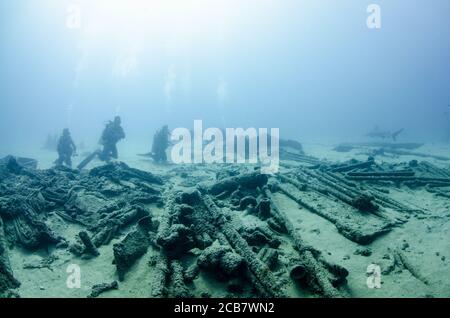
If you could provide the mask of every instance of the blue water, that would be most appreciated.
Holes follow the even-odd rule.
[[[277,127],[285,138],[326,140],[330,138],[346,141],[360,138],[376,125],[388,130],[405,129],[402,139],[429,142],[446,141],[450,128],[450,85],[450,2],[446,0],[386,0],[309,1],[293,0],[210,1],[30,0],[1,0],[0,5],[0,154],[19,148],[40,147],[49,133],[58,133],[65,127],[69,127],[76,142],[96,143],[105,122],[117,114],[121,114],[128,141],[150,145],[154,131],[166,123],[171,127],[192,127],[194,119],[201,119],[208,127]],[[373,3],[381,7],[381,29],[369,29],[366,24],[368,6]],[[80,28],[68,25],[74,6],[82,11]]]

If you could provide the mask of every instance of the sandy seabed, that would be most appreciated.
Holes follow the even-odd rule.
[[[339,292],[348,297],[450,297],[450,201],[448,197],[440,196],[424,187],[411,188],[402,184],[384,185],[374,185],[374,187],[384,187],[389,198],[415,209],[421,213],[383,211],[385,219],[403,219],[385,233],[378,236],[367,244],[362,244],[344,235],[330,218],[314,213],[280,191],[274,192],[272,199],[288,219],[305,244],[320,252],[327,264],[337,264],[347,270],[346,282],[338,287]],[[93,285],[118,281],[118,277],[113,246],[123,240],[134,228],[131,224],[109,243],[98,248],[99,256],[88,259],[74,255],[69,249],[49,247],[31,252],[17,245],[8,251],[9,259],[14,276],[21,284],[14,291],[22,297],[86,297],[91,294]],[[135,154],[142,151],[136,147],[119,146],[120,160],[132,167],[166,177],[164,182],[170,183],[172,188],[183,190],[190,187],[182,179],[214,183],[218,172],[229,167],[197,165],[185,168],[187,176],[180,176],[180,167],[175,165],[162,166]],[[153,266],[161,251],[151,245],[127,270],[125,278],[119,282],[119,288],[104,292],[98,297],[152,297],[153,277],[158,275],[158,266]],[[274,278],[281,282],[283,294],[289,297],[321,297],[321,293],[296,282],[289,273],[297,253],[289,236],[285,234],[271,233],[281,243],[276,247],[279,265],[273,270]],[[185,286],[193,297],[261,296],[245,283],[240,291],[230,288],[229,280],[218,279],[203,269]],[[332,144],[304,143],[304,150],[307,155],[333,163],[344,163],[351,159],[366,161],[368,156],[364,148],[342,153],[334,151]],[[77,242],[78,233],[84,229],[82,225],[70,223],[55,214],[50,214],[45,221],[54,232],[67,239],[69,244]],[[410,156],[382,156],[375,159],[379,165],[394,165],[415,160],[428,162],[445,171],[449,171],[450,161],[446,161]],[[306,191],[303,199],[338,216],[342,205],[336,198],[331,199]],[[49,169],[56,155],[51,152],[29,150],[15,155],[33,157],[39,161],[39,169]],[[259,218],[248,210],[230,210],[230,214],[243,225],[261,222]],[[76,264],[81,270],[81,288],[67,288],[67,280],[71,274],[66,271],[71,264]],[[381,283],[380,288],[369,288],[367,282],[370,277],[367,271],[371,263],[380,267]],[[448,145],[425,145],[416,151],[450,157]],[[147,204],[148,208],[155,219],[167,213],[163,205]],[[280,174],[289,175],[298,163],[289,159],[281,168]],[[191,265],[192,261],[202,251],[196,251],[181,262],[185,270]],[[101,166],[102,162],[94,162],[88,168]],[[169,285],[167,297],[175,296],[169,292],[175,288]],[[450,187],[444,187],[442,191],[450,195]],[[256,255],[260,255],[259,247],[253,249]],[[351,222],[353,213],[358,213],[353,211],[347,217]],[[367,226],[374,218],[367,218]],[[75,166],[81,156],[74,159]],[[290,185],[291,190],[299,192]],[[167,284],[173,284],[169,278]],[[229,210],[226,204],[224,210]]]

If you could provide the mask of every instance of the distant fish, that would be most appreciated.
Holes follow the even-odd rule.
[[[374,130],[365,135],[368,137],[373,138],[379,138],[384,139],[391,138],[395,141],[400,133],[402,133],[404,129],[401,129],[397,131],[393,132],[387,131],[383,131],[381,130],[377,127],[375,127]]]

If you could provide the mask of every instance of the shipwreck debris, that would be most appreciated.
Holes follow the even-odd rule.
[[[104,283],[96,285],[95,284],[92,288],[92,291],[88,298],[95,298],[99,296],[101,294],[108,291],[112,290],[116,290],[120,287],[119,286],[117,281],[113,281],[112,283]]]
[[[146,253],[151,242],[151,238],[149,232],[152,228],[152,223],[150,217],[145,218],[140,220],[135,230],[126,235],[126,237],[119,243],[113,245],[114,259],[120,281],[123,281],[127,270],[142,256]]]
[[[292,238],[295,247],[300,257],[300,263],[296,266],[301,266],[294,271],[294,279],[304,279],[307,285],[311,287],[325,297],[342,297],[343,295],[329,279],[330,274],[327,269],[319,260],[320,254],[317,250],[306,244],[292,223],[282,210],[278,206],[274,211],[279,214],[278,218],[282,220],[286,229]],[[264,190],[266,196],[273,202],[275,202],[271,191],[266,187]],[[292,276],[292,269],[291,271],[291,278]]]
[[[274,297],[282,297],[285,293],[279,283],[266,264],[262,262],[252,250],[247,243],[233,227],[227,222],[225,217],[209,195],[205,194],[202,196],[204,205],[209,212],[212,218],[216,220],[216,225],[223,234],[226,239],[236,252],[243,257],[246,262],[249,269],[254,276],[256,280],[254,284],[256,286],[260,286],[263,288],[262,293]]]
[[[20,286],[20,282],[14,277],[13,272],[11,268],[6,244],[6,240],[3,227],[3,221],[0,215],[0,299],[8,294],[9,290],[17,288]]]
[[[84,245],[84,249],[82,253],[83,254],[88,255],[94,257],[99,256],[100,254],[95,246],[92,242],[87,232],[85,231],[81,231],[78,235],[80,239]]]
[[[393,250],[394,261],[395,265],[405,269],[409,271],[413,277],[414,277],[426,285],[430,285],[428,279],[424,277],[420,271],[416,266],[412,264],[407,256],[404,252],[397,248]]]
[[[302,238],[304,219],[295,220],[312,212],[334,224],[339,234],[360,245],[366,245],[405,222],[412,216],[427,215],[428,211],[410,207],[415,202],[401,202],[394,199],[397,191],[413,191],[418,188],[431,192],[430,196],[445,195],[450,182],[450,171],[419,161],[393,164],[376,162],[371,158],[367,161],[352,160],[341,164],[335,164],[310,157],[299,151],[283,152],[286,157],[295,162],[284,164],[278,174],[271,176],[261,174],[257,167],[228,166],[224,169],[212,166],[190,183],[171,176],[181,176],[185,178],[197,171],[195,167],[178,167],[165,174],[158,175],[132,168],[122,163],[109,163],[86,172],[60,167],[42,171],[22,166],[14,158],[0,164],[0,296],[11,294],[20,284],[14,277],[7,253],[9,248],[19,246],[28,250],[51,251],[38,263],[25,263],[26,268],[50,268],[53,255],[70,254],[65,252],[69,240],[63,237],[65,227],[75,226],[77,242],[67,248],[77,256],[92,258],[91,263],[98,262],[99,249],[112,251],[118,281],[133,280],[134,266],[148,266],[149,275],[144,278],[149,285],[148,294],[152,297],[192,297],[225,295],[236,297],[260,296],[265,297],[285,297],[291,295],[290,288],[294,286],[322,297],[346,297],[345,286],[349,273],[346,268],[333,262],[327,253]],[[418,268],[412,265],[407,253],[397,249],[392,255],[397,267],[405,269],[425,284],[430,284]],[[118,283],[94,285],[90,297],[96,297],[105,291],[118,288]],[[203,284],[205,279],[216,279],[215,284],[221,288],[219,292],[208,290]],[[369,257],[371,249],[363,247],[354,247],[355,254]],[[299,211],[286,211],[284,201],[292,205],[299,204]],[[389,187],[394,183],[399,187],[395,190]]]

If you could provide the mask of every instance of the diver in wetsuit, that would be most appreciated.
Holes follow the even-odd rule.
[[[118,153],[116,145],[119,141],[125,138],[125,134],[123,129],[121,126],[121,118],[117,115],[113,121],[108,123],[105,128],[100,139],[100,143],[103,147],[103,148],[99,156],[100,159],[104,161],[110,161],[111,158],[118,159]]]
[[[59,157],[55,162],[56,165],[60,166],[64,164],[70,167],[72,166],[72,162],[71,160],[72,156],[76,154],[76,147],[71,137],[69,129],[65,128],[67,129],[64,129],[62,135],[59,139],[58,141],[57,150]]]
[[[169,129],[167,125],[166,125],[162,127],[162,129],[156,132],[153,139],[153,143],[152,147],[151,156],[156,162],[161,163],[165,163],[167,162],[167,158],[166,151],[170,144],[169,140],[170,134]]]

